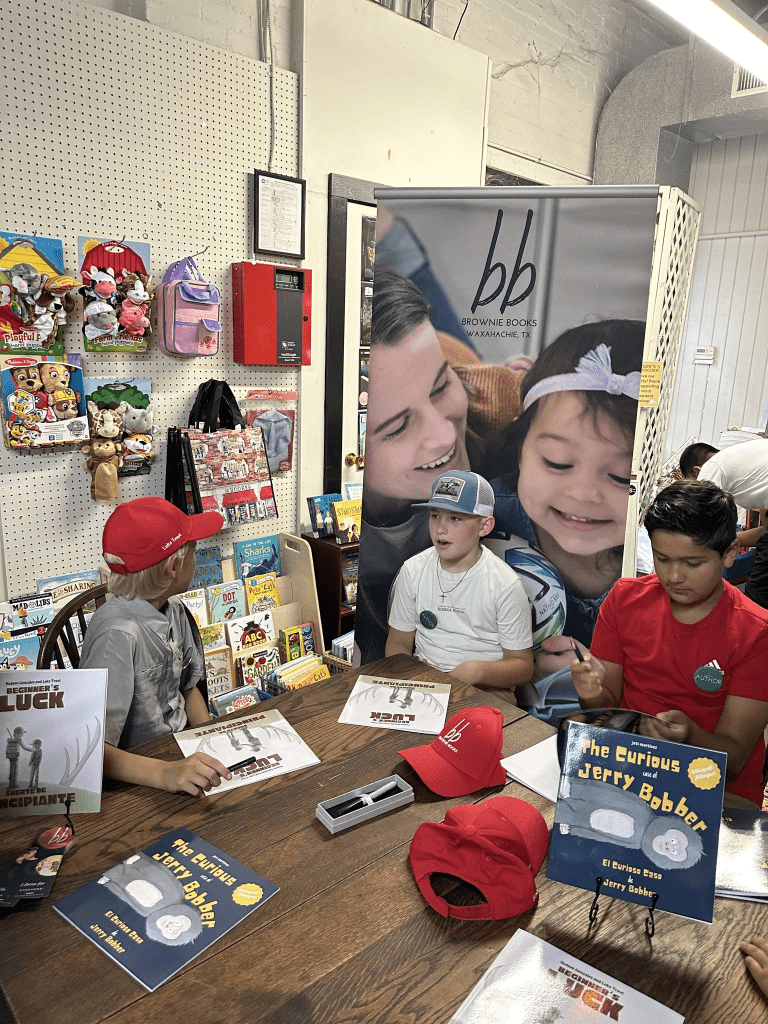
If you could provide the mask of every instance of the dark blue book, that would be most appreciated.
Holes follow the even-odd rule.
[[[343,500],[341,493],[330,493],[307,498],[309,517],[312,532],[315,537],[334,537],[331,503]]]
[[[611,730],[572,721],[569,725],[551,841],[547,877],[593,892],[600,877],[600,894],[650,907],[656,893],[656,909],[711,923],[713,916],[717,855],[727,759],[725,753]]]
[[[186,829],[180,828],[116,865],[95,880],[61,900],[54,909],[149,990],[153,991],[277,892],[280,888]]]
[[[270,535],[234,542],[234,552],[238,576],[243,582],[249,578],[272,572],[279,576],[282,574],[279,535]]]
[[[202,546],[198,544],[196,551],[196,569],[189,589],[194,589],[224,582],[221,561],[221,551],[219,545],[212,545]]]

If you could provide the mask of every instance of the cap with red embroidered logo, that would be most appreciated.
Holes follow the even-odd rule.
[[[118,556],[122,563],[107,562],[111,571],[121,574],[136,573],[159,563],[189,542],[205,539],[218,532],[224,521],[220,513],[213,511],[188,516],[170,502],[160,497],[145,497],[122,503],[115,508],[105,523],[102,540],[103,555]]]
[[[529,803],[512,797],[495,796],[479,804],[469,804],[451,808],[442,823],[426,822],[419,826],[410,845],[409,858],[416,883],[430,906],[445,917],[469,920],[499,920],[523,914],[538,904],[538,894],[535,877],[545,857],[548,843],[548,827],[540,812]],[[452,876],[475,887],[482,894],[483,902],[460,906],[449,903],[434,891],[431,876],[436,873]]]
[[[449,719],[440,735],[430,744],[398,752],[414,769],[430,790],[445,798],[466,795],[487,787],[506,784],[506,773],[500,764],[503,739],[503,715],[501,711],[489,706],[476,706],[456,713]]]

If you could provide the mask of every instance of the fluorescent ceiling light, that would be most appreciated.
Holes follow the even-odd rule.
[[[768,34],[752,19],[729,0],[648,0],[654,5],[761,80],[768,81]]]

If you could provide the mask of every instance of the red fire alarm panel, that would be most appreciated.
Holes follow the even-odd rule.
[[[248,262],[232,264],[234,340],[234,360],[238,363],[250,365],[278,365],[293,366],[310,365],[311,296],[311,270],[286,266]]]

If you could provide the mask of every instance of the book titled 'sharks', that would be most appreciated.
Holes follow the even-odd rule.
[[[656,898],[656,909],[711,923],[713,918],[716,863],[727,759],[725,753],[575,722],[570,722],[551,839],[547,877],[593,892],[601,878],[600,894],[649,907]]]

